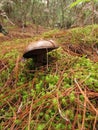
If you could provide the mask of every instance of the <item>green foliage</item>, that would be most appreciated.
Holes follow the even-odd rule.
[[[56,130],[64,129],[65,128],[64,124],[60,123],[59,122],[56,126]]]
[[[35,89],[36,87],[36,92],[38,92],[38,93],[42,90],[43,86],[43,81],[41,80],[42,81],[38,81],[40,82],[36,84]]]
[[[45,38],[50,38],[54,36],[52,35],[56,35],[54,34],[60,31],[57,29],[53,29],[55,30],[51,30],[42,34],[42,37]]]
[[[72,8],[78,5],[84,3],[92,1],[90,0],[77,0],[71,4],[70,7]]]
[[[74,102],[75,100],[75,95],[73,91],[69,96],[70,98],[70,102]]]
[[[54,85],[56,84],[59,78],[58,75],[54,75],[50,74],[46,76],[46,82],[51,84]]]
[[[97,85],[98,79],[98,75],[97,77],[98,70],[97,72],[98,68],[97,63],[93,65],[93,61],[92,63],[89,59],[86,59],[85,57],[81,57],[83,58],[79,58],[81,59],[77,62],[79,63],[76,63],[74,67],[77,68],[81,68],[79,69],[83,71],[79,72],[81,71],[76,72],[74,76],[76,77],[74,78],[77,78],[79,80],[84,80],[85,83],[90,89],[98,91],[98,83]]]
[[[76,28],[69,31],[70,35],[68,34],[69,37],[71,34],[72,38],[71,36],[71,41],[69,42],[76,44],[77,44],[77,41],[80,45],[81,44],[83,43],[84,45],[84,43],[88,45],[88,44],[97,43],[98,41],[96,33],[97,35],[96,30],[97,27],[98,29],[98,25],[91,25],[93,26],[88,26],[84,28]],[[78,38],[77,36],[78,34]]]
[[[17,125],[21,123],[21,120],[18,120],[18,119],[13,122]]]
[[[7,21],[11,22],[11,20],[16,24],[19,26],[27,26],[33,23],[36,29],[36,32],[39,33],[40,25],[45,26],[43,27],[61,28],[70,28],[73,24],[76,25],[79,23],[78,27],[81,23],[86,25],[92,23],[92,5],[94,5],[90,3],[94,2],[95,12],[94,10],[95,21],[97,24],[97,15],[96,11],[98,2],[96,1],[98,0],[77,0],[73,2],[72,0],[71,1],[67,0],[60,0],[62,1],[55,0],[47,2],[44,1],[46,0],[30,0],[14,1],[10,0],[10,1],[5,0],[1,0],[0,4],[0,8],[4,13],[4,18],[8,19],[6,20],[4,19],[5,23]],[[45,36],[46,38],[50,38],[46,35]],[[3,17],[3,15],[0,16]]]
[[[43,130],[45,126],[45,124],[38,124],[38,126],[36,130]]]

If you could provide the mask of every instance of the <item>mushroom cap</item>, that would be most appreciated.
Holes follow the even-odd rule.
[[[39,41],[30,43],[27,47],[23,55],[24,58],[32,58],[38,55],[44,54],[48,52],[54,50],[52,49],[57,49],[58,47],[58,45],[52,40],[41,40]]]

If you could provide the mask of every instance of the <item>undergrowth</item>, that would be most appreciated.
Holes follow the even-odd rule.
[[[64,30],[60,31],[56,30],[48,32],[49,33],[44,33],[43,37],[46,38],[51,38],[51,37],[55,39],[55,40],[60,43],[64,43],[79,44],[84,44],[88,46],[90,45],[91,46],[93,44],[97,44],[98,46],[98,25],[88,25],[90,26],[83,27],[79,27],[67,30],[68,31]]]
[[[84,56],[82,57],[72,56],[67,53],[61,48],[60,48],[48,54],[55,58],[56,56],[56,60],[50,60],[48,65],[37,68],[34,69],[34,63],[31,59],[24,61],[21,59],[23,50],[22,50],[27,44],[28,39],[24,44],[21,44],[22,49],[18,47],[20,47],[20,43],[17,42],[16,47],[12,50],[7,47],[5,53],[4,50],[0,58],[0,92],[1,90],[0,97],[0,130],[7,130],[14,129],[18,130],[22,129],[27,130],[73,130],[71,129],[80,130],[95,130],[98,126],[97,124],[98,118],[98,63],[95,63],[88,59]],[[10,43],[6,43],[10,46],[11,47]],[[3,49],[3,43],[2,46]]]

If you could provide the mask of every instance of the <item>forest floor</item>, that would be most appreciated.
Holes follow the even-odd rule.
[[[28,26],[23,29],[20,27],[14,26],[16,27],[10,28],[8,30],[9,34],[5,36],[2,34],[0,34],[0,39],[1,43],[2,41],[11,40],[12,40],[16,38],[28,38],[41,34],[46,31],[48,30],[43,28],[44,27],[39,26],[38,31],[36,31],[36,28],[31,26]]]
[[[93,26],[89,26],[82,28],[75,28],[67,30],[63,30],[55,29],[51,30],[40,27],[36,34],[36,28],[30,26],[25,28],[24,32],[22,32],[22,29],[17,27],[9,29],[9,34],[5,36],[2,34],[0,34],[0,130],[85,130],[98,130],[98,24]],[[30,42],[36,41],[42,39],[52,39],[57,42],[60,47],[53,51],[48,54],[49,62],[48,64],[37,68],[34,65],[34,60],[30,59],[23,61],[22,59],[25,49]]]
[[[76,44],[78,43],[74,44],[69,41],[71,40],[67,40],[67,42],[65,42],[63,41],[60,45],[65,51],[71,55],[78,56],[88,55],[86,56],[92,60],[92,61],[97,62],[98,62],[98,45],[95,45],[94,41],[90,46],[87,45],[86,47],[85,44]],[[23,39],[35,37],[40,35],[43,34],[43,33],[48,31],[48,29],[44,29],[43,27],[39,26],[38,30],[36,33],[36,28],[31,26],[27,26],[29,27],[25,27],[24,30],[22,28],[18,27],[13,28],[9,30],[9,34],[6,36],[5,36],[2,34],[0,34],[0,43],[4,41],[12,41],[14,39]],[[67,30],[62,30],[58,32],[53,34],[54,35],[50,36],[50,38],[56,40],[54,39],[58,39],[64,37],[66,38],[67,37],[66,32],[67,34]]]

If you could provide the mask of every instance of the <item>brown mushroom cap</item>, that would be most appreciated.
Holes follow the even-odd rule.
[[[44,54],[54,49],[57,49],[58,47],[58,45],[52,40],[41,40],[36,42],[35,42],[28,45],[23,55],[24,58],[32,58],[38,55]]]

